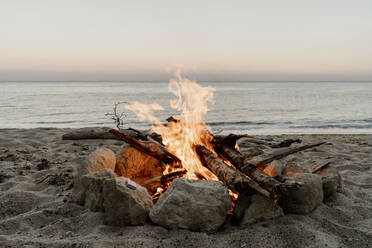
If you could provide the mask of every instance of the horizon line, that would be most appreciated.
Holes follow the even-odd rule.
[[[303,83],[310,82],[338,82],[342,83],[353,82],[372,82],[372,80],[202,80],[192,79],[190,80],[194,80],[198,82],[215,82],[219,83],[236,82],[256,82],[258,83],[263,82],[261,83],[270,82],[289,82],[287,83],[295,82],[299,82]],[[0,83],[5,83],[10,82],[8,83],[27,82],[67,82],[65,83],[74,82],[118,82],[133,83],[138,82],[142,83],[147,82],[155,82],[153,83],[160,82],[167,82],[171,79],[168,79],[164,80],[0,80]]]

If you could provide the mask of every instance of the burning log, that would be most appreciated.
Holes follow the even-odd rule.
[[[123,140],[130,145],[138,150],[155,158],[165,163],[170,164],[177,163],[181,161],[175,156],[167,151],[166,150],[160,143],[153,141],[155,140],[145,141],[147,142],[140,141],[126,134],[114,129],[110,129],[109,133]]]
[[[289,180],[283,183],[282,183],[270,176],[266,174],[262,171],[255,165],[249,162],[249,160],[244,158],[244,156],[235,149],[225,145],[220,144],[219,146],[218,143],[215,147],[218,154],[220,154],[225,158],[231,162],[236,168],[251,178],[261,187],[267,191],[272,195],[280,194],[280,193],[285,191],[289,188],[296,188],[300,185],[294,182]]]
[[[179,171],[171,172],[171,173],[164,175],[155,177],[148,180],[143,183],[143,186],[146,187],[151,184],[159,184],[164,185],[170,182],[176,178],[181,177],[187,173],[187,171],[185,170],[181,170]]]
[[[218,178],[220,180],[232,190],[238,192],[245,192],[256,191],[260,194],[264,195],[266,197],[274,197],[269,192],[259,186],[257,183],[247,176],[243,174],[234,168],[226,164],[219,158],[206,148],[202,146],[196,146],[195,149],[203,165],[215,174]]]
[[[310,145],[306,145],[290,149],[287,150],[270,156],[266,158],[262,159],[258,161],[251,161],[249,162],[259,167],[265,167],[265,165],[275,160],[278,160],[283,158],[289,155],[306,150],[307,149],[313,148],[321,145],[327,143],[325,142],[321,142],[319,143],[312,144]]]

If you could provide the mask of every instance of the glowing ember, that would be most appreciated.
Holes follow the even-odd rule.
[[[193,149],[193,145],[202,145],[214,152],[214,150],[211,144],[212,136],[209,134],[210,128],[203,120],[203,116],[208,112],[208,103],[214,103],[213,98],[213,93],[215,89],[209,86],[205,87],[198,85],[196,81],[192,81],[183,77],[178,74],[176,79],[169,80],[169,90],[178,98],[169,102],[170,106],[180,112],[174,121],[170,121],[167,125],[163,125],[157,118],[153,116],[153,111],[162,109],[161,105],[155,104],[146,105],[136,102],[126,105],[126,108],[136,113],[140,120],[148,120],[156,124],[150,129],[162,136],[162,140],[168,151],[175,155],[181,160],[183,168],[187,170],[186,178],[200,179],[201,178],[218,180],[216,176],[203,166],[196,153]],[[173,168],[169,167],[163,173],[171,173]]]

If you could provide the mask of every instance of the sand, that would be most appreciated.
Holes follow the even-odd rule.
[[[0,129],[0,247],[372,247],[372,135],[303,135],[259,136],[263,140],[279,141],[289,138],[301,138],[305,144],[322,140],[330,143],[287,158],[306,168],[313,162],[333,161],[333,165],[338,168],[343,178],[343,190],[327,200],[312,213],[305,215],[296,215],[290,214],[276,219],[264,221],[245,227],[239,227],[226,223],[218,233],[212,234],[201,233],[184,230],[170,230],[148,223],[143,226],[113,227],[103,225],[100,213],[91,212],[70,201],[74,170],[78,162],[100,146],[108,147],[117,153],[124,143],[116,140],[88,140],[70,141],[61,139],[62,135],[72,129],[39,128],[35,129]],[[250,150],[251,143],[244,141],[240,143],[242,151]]]

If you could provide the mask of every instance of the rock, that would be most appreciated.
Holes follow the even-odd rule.
[[[305,214],[310,212],[323,202],[323,189],[321,177],[315,174],[307,173],[299,173],[294,175],[293,179],[297,182],[301,182],[302,186],[297,189],[291,189],[281,196],[278,203],[283,209],[286,213],[290,213]]]
[[[77,178],[76,178],[73,191],[72,196],[73,201],[81,205],[84,205],[93,211],[103,211],[103,183],[105,179],[115,178],[114,172],[110,169],[107,168],[97,172],[92,172]]]
[[[148,193],[146,189],[127,178],[121,177],[114,178],[105,180],[103,186],[104,203],[103,204],[105,213],[104,216],[104,223],[109,225],[120,226],[143,224],[148,218],[148,214],[153,205],[151,196]]]
[[[282,162],[278,160],[275,160],[271,162],[265,167],[264,172],[269,175],[273,177],[277,176],[281,176],[283,174],[284,166]]]
[[[342,181],[341,176],[337,169],[333,167],[329,167],[321,170],[316,173],[321,177],[322,182],[324,198],[327,198],[334,194],[336,191],[340,191],[342,188]]]
[[[116,158],[114,152],[111,150],[107,148],[100,148],[96,150],[87,158],[86,162],[84,174],[91,172],[94,172],[99,171],[105,168],[109,168],[113,171],[115,171]]]
[[[301,173],[307,173],[309,172],[305,169],[299,166],[292,162],[288,162],[285,167],[283,172],[284,176],[288,177],[292,177],[296,174]]]
[[[232,204],[228,190],[225,185],[219,182],[210,180],[191,180],[183,178],[179,178],[174,180],[170,187],[168,189],[160,198],[150,212],[150,219],[155,223],[167,228],[172,229],[180,228],[181,229],[188,229],[194,231],[216,232],[218,229],[224,222],[226,218],[227,211],[231,208]]]
[[[87,174],[93,172],[97,172],[106,168],[112,171],[110,174],[114,175],[113,171],[115,170],[116,158],[114,153],[110,149],[104,148],[99,148],[92,153],[87,159],[79,159],[75,161],[78,165],[77,170],[74,176],[74,188],[72,196],[72,200],[77,203],[81,205],[85,205],[85,197],[86,185],[82,185],[88,181],[85,178],[82,182],[82,177]],[[110,172],[105,172],[106,175]]]
[[[115,170],[116,174],[120,176],[131,178],[151,176],[153,168],[154,168],[159,164],[158,160],[132,147],[124,147],[122,151],[119,153]]]
[[[270,219],[278,217],[283,216],[283,209],[276,204],[272,200],[260,195],[254,195],[252,196],[240,196],[235,206],[234,213],[234,217],[235,221],[241,225],[247,225],[252,224],[261,220]]]

